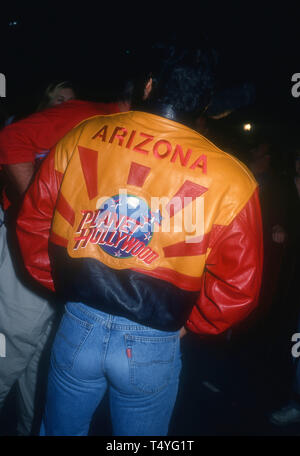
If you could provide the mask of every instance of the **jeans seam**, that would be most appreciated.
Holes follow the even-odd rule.
[[[72,355],[70,364],[65,367],[64,367],[57,362],[55,357],[53,353],[53,361],[57,367],[61,370],[69,371],[69,372],[73,369],[75,361],[84,343],[85,343],[89,336],[93,328],[93,324],[89,324],[89,326],[85,326],[86,333],[83,338],[81,342],[78,344],[77,349],[74,350],[74,354]],[[76,347],[76,345],[72,344],[62,335],[58,333],[56,337],[61,337],[72,347]],[[69,311],[68,314],[71,318],[73,316],[69,314]]]
[[[78,307],[80,311],[95,321],[97,321],[104,324],[106,321],[106,319],[104,317],[95,315],[91,312],[82,308],[81,303],[71,303],[74,304],[78,304]]]
[[[88,329],[93,327],[93,323],[86,322],[78,317],[72,313],[66,308],[65,307],[65,312],[67,313],[70,318],[72,318],[80,323],[80,324]]]
[[[154,328],[148,327],[144,325],[136,323],[134,325],[111,322],[111,329],[114,329],[122,331],[144,331],[146,332],[161,331]],[[93,320],[98,322],[101,324],[105,325],[107,321],[108,320],[104,317],[99,315],[95,315],[93,312],[93,308],[91,306],[91,311],[88,310],[82,307],[83,304],[85,307],[85,304],[78,302],[73,302],[70,304],[74,304],[78,305],[79,311],[83,313]],[[113,316],[114,317],[121,317],[117,315],[115,315],[107,314],[107,317]],[[173,332],[175,331],[171,331],[169,332]],[[76,318],[80,319],[79,317]],[[66,309],[67,311],[67,306]]]
[[[112,329],[115,329],[123,331],[129,330],[144,331],[153,331],[153,328],[144,326],[145,325],[132,325],[116,323],[112,322],[111,325]],[[82,303],[74,303],[77,304],[80,311],[95,321],[96,321],[104,325],[106,324],[106,318],[102,316],[94,315],[92,311],[89,311],[85,309],[80,305]],[[110,316],[110,313],[106,315]],[[113,315],[116,316],[117,318],[117,315]]]
[[[179,336],[178,335],[166,336],[154,337],[150,337],[131,335],[126,335],[127,339],[130,340],[135,340],[144,342],[148,342],[157,343],[166,342],[169,340],[175,339]]]
[[[111,329],[109,328],[105,328],[108,332],[109,333],[105,336],[104,337],[103,343],[104,347],[102,359],[102,368],[103,376],[106,372],[105,367],[105,362],[107,353],[110,340],[111,334]]]

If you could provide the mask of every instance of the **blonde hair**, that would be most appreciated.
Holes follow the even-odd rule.
[[[55,81],[55,82],[50,83],[47,87],[43,95],[42,99],[37,108],[37,112],[47,108],[52,100],[55,96],[56,92],[60,89],[65,88],[69,88],[73,90],[74,92],[74,89],[73,84],[69,81],[65,81],[59,82]]]

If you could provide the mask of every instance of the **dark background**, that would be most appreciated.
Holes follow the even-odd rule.
[[[288,2],[209,2],[177,3],[173,2],[147,3],[140,2],[135,6],[130,2],[121,3],[87,2],[38,2],[28,1],[7,3],[1,7],[0,29],[1,43],[0,72],[5,74],[7,82],[7,106],[10,111],[29,111],[35,102],[37,95],[46,82],[55,79],[75,79],[89,87],[96,87],[102,93],[110,93],[128,71],[131,63],[130,57],[138,50],[145,49],[146,44],[172,36],[179,40],[197,41],[204,34],[219,54],[218,88],[231,87],[242,82],[252,82],[256,89],[255,103],[234,113],[217,123],[217,128],[233,141],[255,142],[256,138],[273,143],[286,158],[298,144],[298,124],[300,99],[291,97],[292,75],[300,71],[298,14],[295,5]],[[246,121],[253,122],[254,128],[251,134],[246,135],[240,126]],[[10,25],[15,20],[18,25]]]

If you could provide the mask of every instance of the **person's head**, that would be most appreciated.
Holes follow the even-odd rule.
[[[156,111],[156,107],[163,106],[167,109],[163,112],[171,114],[165,116],[172,118],[172,110],[175,114],[176,120],[190,123],[192,121],[204,112],[210,101],[213,92],[215,76],[216,54],[212,50],[207,47],[200,48],[182,45],[165,45],[161,44],[153,47],[152,52],[154,59],[152,59],[152,68],[147,73],[140,84],[136,84],[133,93],[133,108]]]
[[[72,84],[68,81],[64,81],[62,82],[54,82],[48,85],[46,89],[43,97],[38,107],[38,111],[58,105],[72,99],[76,98],[75,90]]]
[[[115,97],[115,98],[118,103],[121,112],[122,111],[129,111],[131,108],[132,102],[132,98],[134,87],[134,83],[132,79],[125,79],[122,85],[121,90],[116,92]]]
[[[271,157],[270,150],[270,145],[265,143],[261,143],[256,147],[250,150],[250,168],[255,175],[260,175],[266,173],[270,168]]]

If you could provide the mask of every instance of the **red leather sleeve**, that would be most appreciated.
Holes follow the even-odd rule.
[[[54,288],[48,251],[48,243],[53,213],[61,180],[60,175],[55,172],[54,165],[55,148],[53,149],[43,163],[38,172],[36,177],[26,193],[24,199],[17,221],[17,234],[25,266],[32,277],[44,286],[54,291]]]
[[[257,189],[245,206],[229,225],[224,227],[218,226],[214,228],[209,245],[211,251],[207,259],[202,288],[197,303],[193,308],[186,325],[188,329],[201,335],[209,335],[218,334],[223,332],[249,315],[258,303],[262,275],[263,255],[262,227],[260,205]]]

